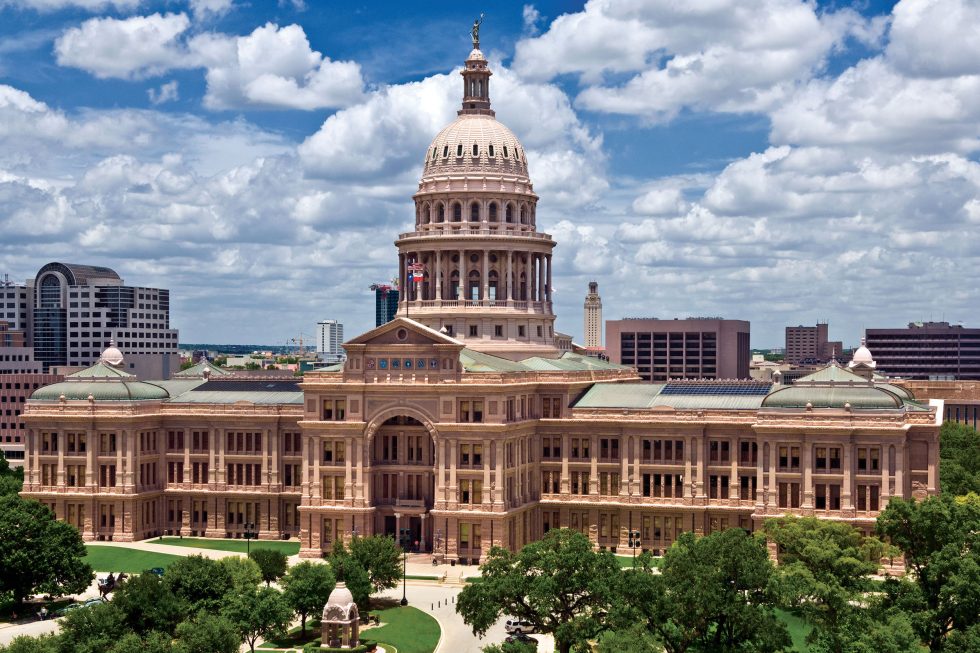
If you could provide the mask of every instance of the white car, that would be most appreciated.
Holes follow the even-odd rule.
[[[535,629],[533,624],[527,621],[516,619],[508,619],[505,623],[505,630],[508,634],[527,633],[533,633]]]

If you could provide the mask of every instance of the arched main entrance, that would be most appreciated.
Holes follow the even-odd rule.
[[[399,539],[403,532],[408,536],[413,550],[432,551],[432,529],[428,514],[434,504],[435,490],[436,447],[434,431],[416,418],[402,413],[386,418],[369,437],[367,442],[372,505],[375,509],[373,531]]]

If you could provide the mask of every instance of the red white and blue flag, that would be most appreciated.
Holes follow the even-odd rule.
[[[413,263],[408,266],[408,270],[410,274],[410,280],[416,283],[420,283],[424,280],[425,270],[425,265],[421,263]]]

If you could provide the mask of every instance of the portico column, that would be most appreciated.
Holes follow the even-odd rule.
[[[441,250],[436,250],[436,260],[434,276],[435,284],[435,300],[442,300],[442,283],[443,275],[441,255]]]
[[[482,504],[489,505],[492,501],[490,494],[491,472],[490,459],[490,454],[492,442],[486,439],[483,442],[483,489]]]
[[[494,502],[498,503],[498,497],[500,497],[499,502],[503,502],[504,485],[503,470],[503,459],[504,455],[502,442],[499,439],[496,443],[496,450],[495,454],[496,458],[495,473],[495,491]]]
[[[408,290],[406,282],[405,267],[405,261],[406,259],[405,254],[399,253],[399,278],[400,302],[403,303],[408,300]]]
[[[842,463],[843,469],[843,478],[841,498],[841,507],[844,511],[853,509],[852,496],[852,474],[851,470],[852,460],[852,451],[853,445],[850,441],[842,444],[843,459]]]
[[[538,257],[537,268],[537,301],[542,302],[544,301],[544,277],[545,257],[539,253]]]
[[[591,495],[598,494],[598,448],[599,440],[598,436],[593,434],[591,437],[590,454],[590,475],[588,493]]]
[[[481,298],[483,300],[490,300],[489,293],[489,252],[485,250],[481,254],[482,263],[481,282],[482,289]]]
[[[462,300],[468,299],[467,294],[467,264],[465,260],[465,249],[461,249],[459,252],[459,290],[457,299]]]
[[[569,457],[569,437],[567,433],[562,435],[561,453],[562,451],[561,465],[560,490],[562,494],[569,494],[570,490]]]
[[[774,442],[770,444],[769,467],[769,472],[767,490],[767,506],[778,505],[778,487],[776,478],[777,458],[777,443]],[[790,505],[793,503],[790,498]]]
[[[345,442],[345,503],[353,505],[353,494],[352,461],[353,454],[352,450],[353,440],[351,437],[346,437]]]
[[[547,266],[547,280],[546,301],[552,302],[552,255],[548,254],[546,258]]]
[[[506,290],[506,298],[508,302],[513,301],[513,281],[512,277],[513,273],[513,251],[508,251],[507,256],[507,267]]]
[[[812,468],[813,462],[813,456],[812,454],[813,444],[808,438],[804,437],[802,445],[804,481],[803,496],[801,507],[812,511],[814,505],[813,476],[813,472]]]
[[[523,269],[525,277],[523,295],[524,293],[524,300],[531,301],[531,273],[533,258],[531,253],[526,254],[526,259],[523,263]]]

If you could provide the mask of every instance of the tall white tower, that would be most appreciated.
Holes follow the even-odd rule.
[[[585,344],[587,348],[603,348],[602,320],[602,307],[601,298],[598,292],[598,285],[596,281],[589,282],[589,291],[586,296],[584,305],[585,321]]]
[[[318,358],[323,361],[333,363],[340,362],[345,359],[345,353],[341,345],[344,341],[343,330],[343,324],[336,320],[324,320],[317,323],[317,350]]]

